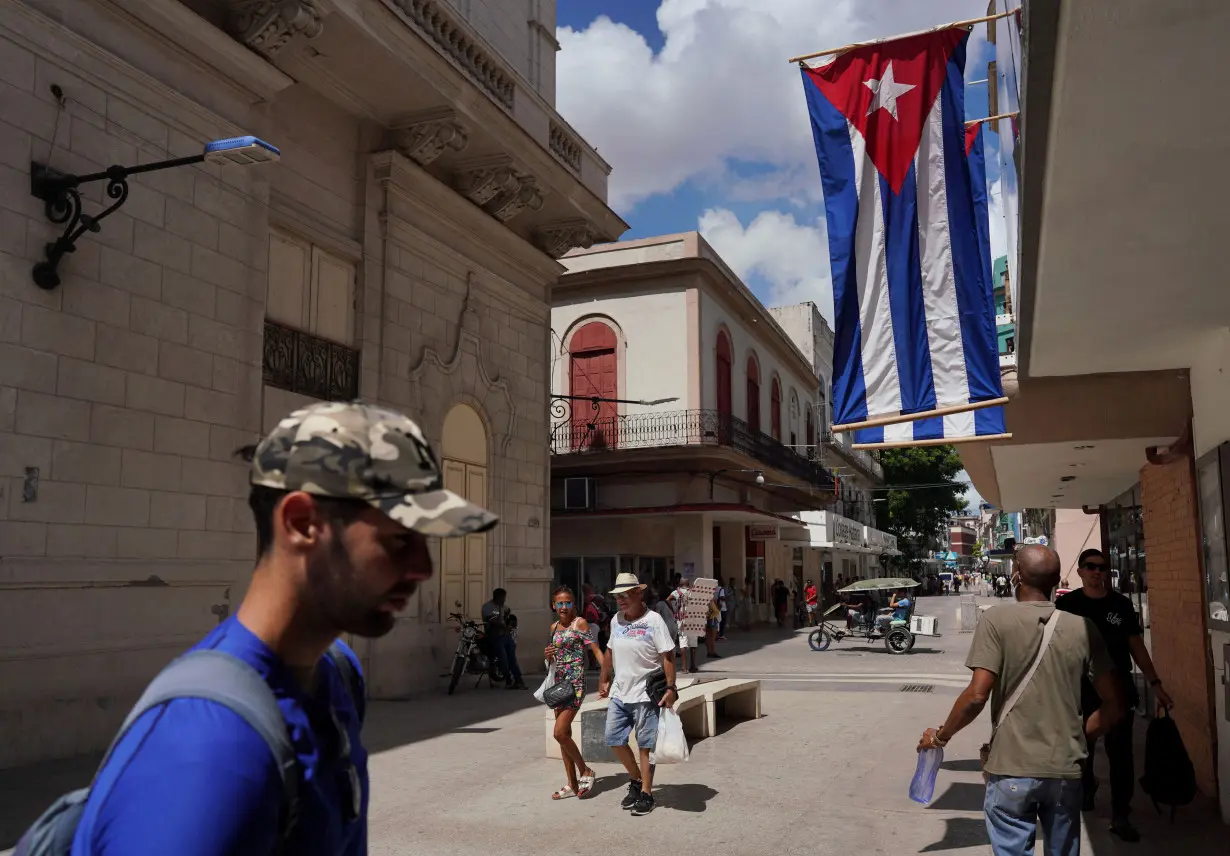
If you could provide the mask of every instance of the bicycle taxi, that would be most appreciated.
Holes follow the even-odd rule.
[[[936,617],[914,615],[920,582],[905,578],[862,579],[839,590],[842,600],[825,611],[819,626],[809,634],[808,643],[813,651],[826,651],[834,641],[841,643],[844,638],[883,639],[889,652],[895,654],[910,653],[919,636],[940,637]],[[897,606],[892,606],[894,593],[900,593]],[[860,604],[860,608],[851,611],[847,604]]]

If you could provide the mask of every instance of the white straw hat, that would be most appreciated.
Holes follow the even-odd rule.
[[[645,584],[640,583],[636,575],[631,573],[619,573],[616,578],[614,587],[610,590],[610,594],[615,595],[621,594],[633,590],[642,590],[646,588]]]

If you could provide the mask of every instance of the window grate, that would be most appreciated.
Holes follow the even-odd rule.
[[[920,684],[907,684],[900,687],[900,692],[905,693],[930,693],[934,690],[934,685]]]

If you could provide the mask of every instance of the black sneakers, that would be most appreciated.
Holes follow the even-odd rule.
[[[631,815],[637,817],[647,815],[653,811],[656,804],[653,796],[642,791],[638,796],[632,809]]]
[[[633,810],[642,794],[642,782],[635,780],[629,783],[628,792],[621,802],[621,808],[625,810]]]

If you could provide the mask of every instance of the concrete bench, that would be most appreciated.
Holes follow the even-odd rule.
[[[573,723],[573,736],[587,761],[594,762],[615,762],[615,757],[605,743],[605,726],[609,699],[599,697],[594,693],[586,696]],[[561,759],[560,747],[554,736],[555,711],[544,707],[545,727],[545,748],[547,758]],[[681,695],[697,683],[695,679],[680,677],[675,681]]]
[[[756,720],[762,716],[760,680],[724,679],[700,685],[697,689],[703,690],[704,705],[705,731],[704,736],[716,736],[718,720],[720,715],[739,720]],[[687,728],[685,720],[685,733]]]

